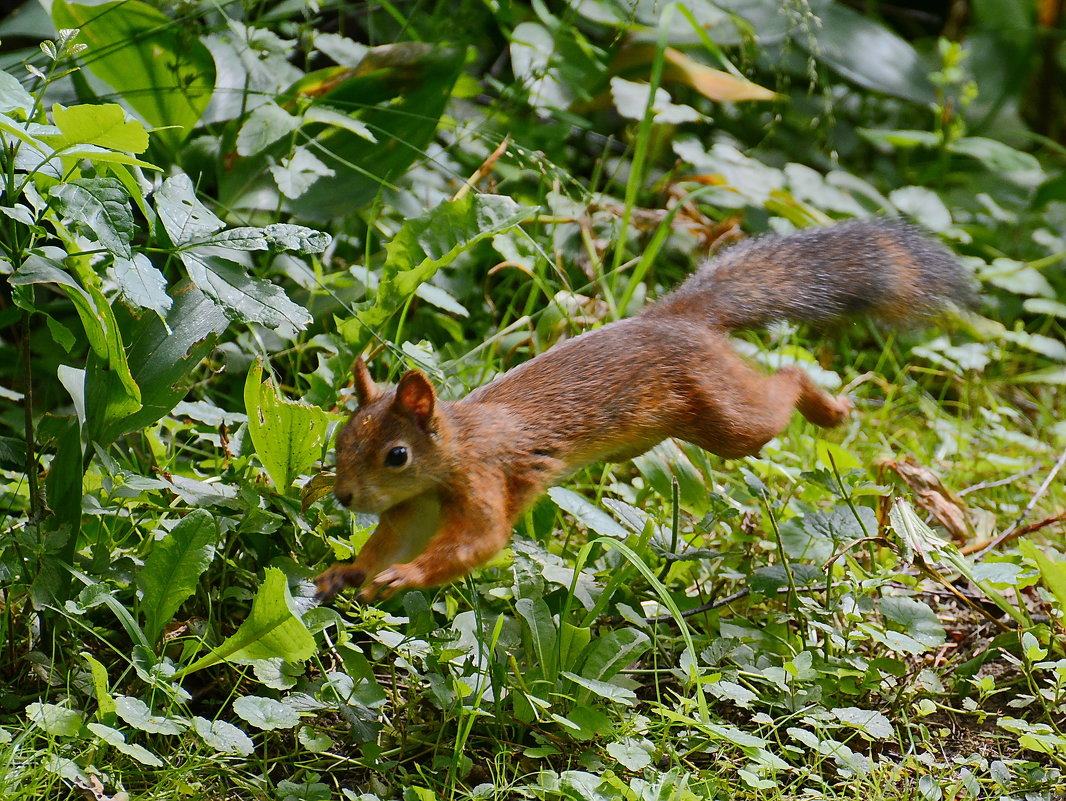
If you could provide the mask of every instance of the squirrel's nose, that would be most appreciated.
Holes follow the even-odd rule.
[[[352,500],[352,492],[349,490],[339,489],[335,489],[334,494],[337,499],[344,507],[348,507]]]

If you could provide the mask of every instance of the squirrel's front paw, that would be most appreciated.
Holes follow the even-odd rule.
[[[365,572],[349,564],[339,563],[333,565],[315,579],[317,591],[315,598],[321,602],[332,600],[335,596],[347,587],[358,587],[364,585],[366,578]]]
[[[367,603],[379,599],[385,599],[402,590],[421,587],[425,586],[423,571],[412,563],[401,563],[389,567],[377,574],[372,580],[369,586],[362,591],[359,598]]]

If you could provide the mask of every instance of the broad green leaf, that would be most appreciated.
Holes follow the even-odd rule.
[[[885,715],[875,710],[871,710],[854,707],[847,707],[843,708],[835,708],[829,711],[842,723],[858,730],[872,739],[887,740],[893,737],[895,732],[891,723]]]
[[[187,725],[182,721],[159,715],[153,715],[148,705],[142,699],[121,695],[114,698],[117,714],[129,725],[142,731],[155,734],[176,735],[181,733]]]
[[[1025,557],[1035,562],[1039,569],[1043,580],[1058,602],[1061,610],[1066,610],[1066,561],[1054,561],[1028,539],[1021,539],[1018,544],[1019,552]]]
[[[1003,174],[1023,185],[1034,187],[1041,183],[1046,176],[1037,158],[1031,154],[1017,150],[1002,142],[984,137],[963,137],[950,143],[948,148],[951,152],[969,156],[979,161],[991,171]]]
[[[300,132],[314,138],[317,155],[334,174],[321,177],[288,206],[303,219],[326,219],[346,215],[366,204],[407,171],[414,162],[422,160],[464,64],[465,52],[461,47],[434,46],[419,42],[403,42],[370,48],[357,68],[335,67],[312,72],[288,89],[286,94],[324,104],[331,110],[346,110],[364,127],[340,126],[334,118],[312,123],[313,113],[305,112],[306,123]]]
[[[155,207],[163,226],[174,245],[181,247],[190,243],[202,241],[224,228],[225,224],[197,199],[192,182],[188,175],[181,173],[166,179],[154,195]]]
[[[149,145],[148,133],[141,122],[127,119],[125,110],[119,104],[84,104],[68,107],[56,104],[52,108],[53,121],[62,133],[61,137],[40,137],[58,149],[77,144],[88,144],[133,154],[142,153]]]
[[[248,274],[243,266],[203,247],[181,250],[180,256],[193,283],[209,297],[225,309],[227,316],[245,323],[258,323],[281,333],[291,335],[311,323],[311,315],[305,308],[291,301],[282,289],[268,280],[253,277]]]
[[[237,154],[246,157],[255,155],[274,142],[295,130],[300,124],[300,119],[291,115],[275,103],[269,102],[255,108],[241,127],[236,140]]]
[[[359,351],[371,340],[371,332],[377,331],[410,297],[423,282],[428,280],[442,267],[450,263],[460,254],[482,240],[506,230],[529,216],[533,211],[520,206],[508,197],[495,195],[480,195],[471,193],[459,199],[442,203],[419,217],[407,220],[386,248],[387,255],[373,305],[358,314],[357,319],[343,322],[340,331],[354,351]]]
[[[90,47],[84,56],[86,67],[117,91],[119,95],[153,127],[167,129],[156,132],[156,137],[172,150],[187,137],[198,122],[211,97],[215,84],[215,61],[201,40],[195,26],[178,24],[155,8],[139,0],[123,0],[95,5],[82,5],[56,0],[52,6],[52,16],[57,28],[79,28],[81,41]]]
[[[205,656],[178,672],[178,678],[222,661],[249,662],[258,659],[280,658],[292,662],[307,660],[315,651],[314,639],[295,612],[284,573],[279,568],[267,568],[263,582],[254,599],[251,612],[236,632]]]
[[[115,178],[97,178],[93,179],[78,179],[52,187],[50,195],[62,215],[70,219],[77,230],[99,243],[117,256],[128,259],[132,257],[131,242],[135,229],[129,197],[123,184]]]
[[[4,71],[0,71],[0,112],[6,113],[13,111],[20,111],[27,116],[33,107],[34,101],[32,95],[22,87],[21,83],[13,76]]]
[[[195,288],[187,284],[174,291],[174,303],[165,321],[150,314],[136,319],[120,305],[118,309],[124,330],[132,333],[128,355],[130,369],[141,390],[141,409],[122,418],[110,419],[94,438],[99,442],[111,442],[124,434],[147,426],[163,417],[185,396],[191,374],[213,347],[217,336],[227,328],[228,321],[221,309]]]
[[[628,770],[634,772],[639,772],[650,765],[653,761],[654,747],[647,739],[625,738],[626,739],[606,744],[606,750],[611,756]]]
[[[941,141],[939,136],[934,132],[930,131],[905,129],[901,130],[896,130],[857,128],[856,132],[865,139],[875,144],[904,149],[919,147],[925,147],[929,148],[936,147]]]
[[[634,691],[611,683],[588,678],[572,672],[562,672],[562,676],[601,698],[627,706],[633,705],[638,700]]]
[[[111,727],[98,723],[89,723],[86,727],[103,740],[128,756],[145,765],[152,767],[163,767],[164,763],[156,755],[139,745],[127,743],[124,735],[119,731]]]
[[[558,663],[558,639],[556,626],[549,609],[543,599],[520,598],[515,605],[516,611],[525,622],[529,630],[538,666],[549,682],[553,682]]]
[[[166,292],[167,282],[161,271],[153,265],[151,261],[144,253],[136,252],[129,259],[116,256],[113,261],[112,270],[114,278],[124,299],[135,306],[154,311],[161,319],[165,319],[174,301]]]
[[[312,105],[304,114],[303,118],[306,123],[318,122],[343,128],[373,143],[378,141],[366,124],[355,118],[323,105]]]
[[[264,730],[290,729],[298,725],[300,718],[299,713],[292,707],[273,699],[259,696],[243,696],[233,701],[233,709],[242,719],[259,729]]]
[[[141,605],[144,616],[144,629],[147,639],[154,643],[178,609],[196,590],[200,577],[208,567],[214,555],[214,546],[218,540],[218,526],[211,514],[198,508],[185,516],[164,539],[155,541],[137,576],[138,586],[144,596]]]
[[[597,534],[617,539],[624,540],[629,536],[624,528],[605,512],[582,496],[568,489],[561,487],[553,487],[548,490],[549,496],[560,508],[574,516],[582,524]]]
[[[318,253],[323,251],[331,241],[330,235],[304,226],[280,223],[275,223],[262,228],[250,227],[242,227],[225,230],[211,237],[210,243],[237,250],[268,250],[274,252],[293,251],[301,253]]]
[[[9,279],[13,285],[52,283],[58,285],[72,302],[81,320],[92,350],[90,365],[93,357],[106,367],[108,375],[106,384],[93,381],[94,392],[86,395],[93,410],[87,415],[91,426],[104,424],[102,409],[111,408],[118,414],[132,414],[141,408],[140,390],[131,373],[119,328],[112,309],[96,285],[83,288],[53,260],[38,254],[31,254],[22,265]]]
[[[297,199],[310,189],[313,184],[321,178],[334,176],[337,172],[327,165],[307,148],[297,148],[290,157],[282,159],[279,164],[271,165],[269,170],[281,194],[291,200]]]
[[[942,625],[933,610],[923,602],[912,598],[889,596],[881,599],[880,608],[885,618],[901,627],[906,634],[927,647],[937,647],[943,644],[946,636]]]
[[[244,756],[250,756],[254,750],[254,745],[250,737],[242,730],[236,726],[224,720],[210,721],[202,717],[196,716],[192,719],[194,729],[207,745],[219,752]]]
[[[601,681],[608,681],[621,670],[639,659],[650,646],[650,638],[643,632],[634,628],[615,629],[595,640],[587,647],[580,662],[580,672],[586,677]]]
[[[85,652],[81,654],[89,666],[92,679],[94,694],[97,704],[97,717],[106,722],[116,714],[116,703],[108,688],[108,679],[106,667],[89,653]]]
[[[81,727],[83,719],[83,713],[56,704],[35,702],[30,704],[25,709],[29,721],[54,737],[64,736],[69,737],[76,736]]]
[[[321,455],[328,425],[331,421],[342,419],[317,407],[282,397],[270,379],[262,380],[263,367],[261,361],[256,360],[249,371],[245,384],[244,397],[250,435],[257,454],[264,465],[275,487],[285,492],[296,477],[308,471]]]
[[[809,8],[818,18],[818,23],[810,25],[810,35],[795,36],[795,44],[809,50],[812,56],[825,62],[842,75],[863,87],[922,104],[935,102],[933,87],[927,76],[931,69],[909,43],[885,26],[840,3],[829,0],[810,0]]]

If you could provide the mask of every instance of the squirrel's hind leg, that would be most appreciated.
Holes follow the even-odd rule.
[[[718,361],[701,383],[699,402],[683,426],[684,431],[676,435],[713,453],[729,458],[756,455],[765,444],[780,433],[788,424],[794,408],[811,422],[822,427],[836,426],[845,420],[852,410],[852,403],[844,396],[832,396],[817,386],[807,373],[798,367],[788,366],[771,375],[758,373],[735,354],[731,353]]]

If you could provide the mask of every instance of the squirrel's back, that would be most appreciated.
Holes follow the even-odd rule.
[[[819,323],[845,316],[867,314],[894,324],[907,324],[949,305],[970,306],[976,300],[970,279],[951,251],[913,226],[893,218],[873,221],[853,221],[829,227],[752,239],[727,249],[708,262],[673,292],[641,313],[650,318],[678,317],[698,320],[728,330],[760,326],[779,319]]]

